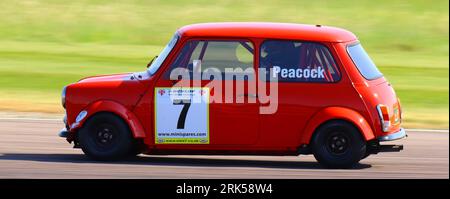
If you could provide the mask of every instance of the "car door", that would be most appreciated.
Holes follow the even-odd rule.
[[[323,107],[333,106],[350,99],[340,84],[337,84],[341,77],[341,73],[328,47],[320,42],[313,42],[267,39],[260,45],[261,52],[259,56],[260,68],[272,73],[265,73],[273,77],[266,77],[268,87],[277,87],[278,91],[277,102],[278,106],[276,112],[260,116],[260,124],[261,134],[260,143],[266,146],[286,147],[297,147],[300,139],[301,133],[314,114]],[[271,79],[276,77],[276,82]]]
[[[188,144],[192,144],[216,146],[243,145],[249,145],[255,143],[258,137],[259,117],[259,106],[256,97],[256,81],[254,69],[254,49],[252,43],[246,40],[206,39],[192,39],[184,42],[182,47],[162,75],[156,82],[154,93],[155,144]]]

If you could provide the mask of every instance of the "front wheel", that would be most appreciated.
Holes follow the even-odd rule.
[[[97,160],[115,160],[128,156],[134,147],[134,141],[127,124],[119,117],[109,113],[99,113],[88,120],[83,128],[78,133],[78,140],[81,148],[86,155]]]
[[[343,121],[332,121],[325,124],[318,129],[314,135],[312,142],[312,149],[314,156],[318,162],[328,168],[348,168],[352,167],[360,161],[366,154],[366,144],[358,130],[350,123]]]

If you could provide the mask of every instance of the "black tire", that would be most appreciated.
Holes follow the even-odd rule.
[[[82,129],[79,130],[78,135],[79,144],[84,153],[89,157],[96,160],[117,160],[128,156],[134,147],[134,140],[127,124],[119,117],[113,114],[107,113],[99,113],[88,120]]]
[[[312,151],[317,161],[324,166],[328,168],[335,168],[339,169],[346,168],[350,168],[357,164],[366,154],[366,144],[359,131],[351,124],[344,121],[337,120],[335,121],[331,121],[319,127],[314,135],[312,142]]]

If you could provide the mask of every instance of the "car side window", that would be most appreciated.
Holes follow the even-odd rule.
[[[340,80],[340,72],[330,52],[326,46],[322,44],[313,42],[286,41],[282,40],[266,40],[261,46],[261,51],[259,59],[260,63],[259,69],[265,69],[266,73],[266,81],[272,81],[269,79],[278,78],[278,82],[335,82]]]
[[[164,78],[169,79],[173,70],[179,68],[187,69],[189,71],[191,79],[198,77],[202,77],[203,80],[213,80],[212,76],[208,75],[210,73],[220,74],[223,79],[231,78],[225,75],[225,71],[231,72],[231,75],[234,75],[238,77],[253,78],[254,74],[253,66],[254,48],[251,42],[245,41],[222,41],[193,40],[186,42],[181,51],[165,73]],[[201,76],[194,76],[193,72],[201,72]],[[201,70],[198,68],[201,63]]]

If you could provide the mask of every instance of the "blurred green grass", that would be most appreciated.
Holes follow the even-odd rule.
[[[40,111],[58,113],[63,111],[59,104],[60,91],[63,86],[88,75],[116,73],[134,71],[142,71],[150,58],[158,53],[173,34],[177,28],[191,23],[230,21],[264,21],[321,24],[345,28],[355,33],[384,74],[392,83],[402,101],[405,117],[405,126],[411,128],[448,128],[449,102],[449,29],[448,0],[427,1],[423,0],[399,1],[382,0],[378,1],[271,1],[267,0],[251,1],[189,1],[179,0],[167,1],[121,0],[112,1],[100,0],[83,0],[79,1],[57,0],[40,1],[36,0],[12,1],[0,0],[0,82],[0,110],[21,111]]]

